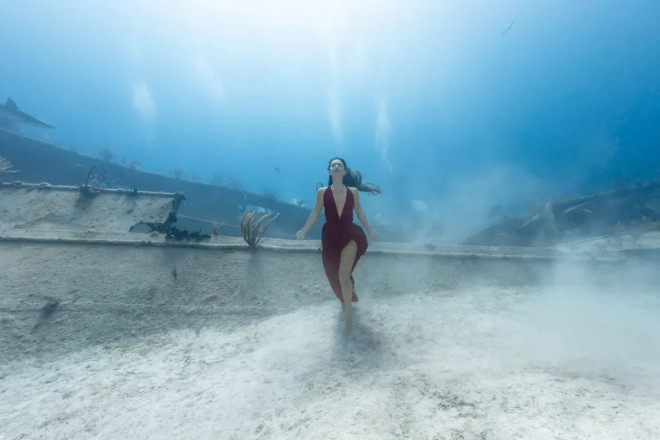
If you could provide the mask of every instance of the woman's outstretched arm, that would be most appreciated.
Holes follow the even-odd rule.
[[[323,206],[323,194],[326,188],[324,187],[317,190],[317,197],[316,204],[309,216],[303,228],[296,233],[296,239],[300,240],[304,239],[306,234],[309,229],[313,226],[317,219]]]

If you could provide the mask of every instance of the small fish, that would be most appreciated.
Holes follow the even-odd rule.
[[[280,173],[280,168],[277,166],[273,166],[272,168],[279,173]]]
[[[501,33],[502,36],[504,36],[510,31],[513,26],[515,22],[515,20],[511,20]]]

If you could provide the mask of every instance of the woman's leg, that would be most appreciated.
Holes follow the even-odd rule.
[[[345,329],[346,333],[350,333],[352,328],[351,310],[353,290],[353,284],[351,280],[351,276],[357,251],[357,243],[352,239],[344,248],[340,254],[339,275],[339,279],[343,298],[345,318],[346,320]]]

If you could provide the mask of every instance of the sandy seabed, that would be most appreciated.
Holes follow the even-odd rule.
[[[228,315],[227,326],[197,330],[181,329],[169,333],[90,347],[53,359],[4,360],[0,365],[0,439],[116,439],[324,439],[660,439],[660,336],[658,318],[660,298],[647,293],[604,294],[586,289],[482,288],[475,290],[418,293],[381,298],[365,293],[356,309],[353,335],[345,338],[339,303],[333,298],[321,304],[299,308],[247,324],[233,323]]]

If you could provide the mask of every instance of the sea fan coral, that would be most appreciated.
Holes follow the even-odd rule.
[[[276,214],[271,218],[272,214],[268,213],[258,216],[256,211],[248,211],[243,214],[241,225],[241,231],[242,229],[244,239],[252,249],[256,246],[268,227],[280,214]],[[263,226],[263,230],[261,230],[262,224]]]

